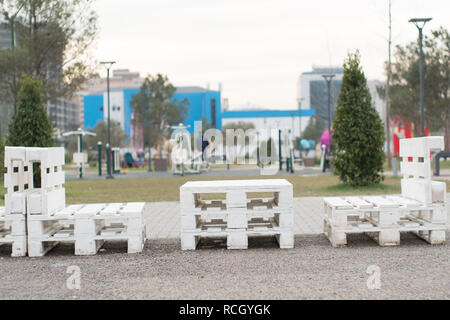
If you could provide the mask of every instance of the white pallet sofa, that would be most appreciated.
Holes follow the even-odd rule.
[[[28,223],[29,231],[34,236],[29,238],[29,256],[34,257],[38,257],[43,256],[56,245],[60,243],[73,243],[75,247],[75,255],[95,255],[104,243],[105,241],[116,240],[127,241],[127,253],[137,253],[142,252],[145,242],[145,229],[143,221],[143,214],[145,203],[119,203],[99,204],[71,205],[49,217],[41,216],[36,216]]]
[[[5,206],[3,210],[0,210],[0,243],[5,244],[7,243],[12,245],[12,256],[15,257],[27,256],[27,250],[26,215],[27,195],[33,188],[33,168],[32,163],[28,162],[26,158],[26,148],[20,147],[5,147],[4,165],[6,169],[4,176],[4,185],[7,190],[5,196]]]
[[[5,176],[5,186],[8,190],[5,196],[5,208],[4,212],[0,210],[0,243],[12,243],[13,256],[25,256],[38,257],[43,256],[60,242],[66,242],[75,243],[75,255],[92,255],[96,253],[104,242],[110,240],[124,240],[128,242],[128,253],[142,252],[145,241],[145,227],[143,221],[143,214],[145,203],[122,203],[75,205],[66,207],[64,186],[65,180],[65,175],[62,169],[64,162],[64,148],[41,148],[5,147],[5,165],[7,169]],[[33,168],[37,163],[40,167],[40,188],[34,187]]]
[[[346,246],[347,242],[347,234],[364,233],[372,237],[382,246],[400,245],[400,232],[411,232],[422,238],[431,244],[440,244],[445,242],[447,214],[446,207],[446,184],[442,182],[432,181],[430,161],[431,150],[442,150],[444,146],[443,137],[423,137],[400,140],[401,172],[403,176],[401,183],[402,196],[374,196],[332,197],[324,198],[324,208],[325,212],[324,225],[324,232],[334,247]]]
[[[293,248],[294,244],[293,225],[293,193],[292,184],[283,179],[263,179],[261,180],[242,180],[202,181],[188,182],[180,188],[181,240],[182,250],[195,250],[200,238],[212,238],[227,237],[227,249],[248,249],[248,237],[257,236],[275,236],[281,248]],[[213,200],[210,196],[222,198]]]

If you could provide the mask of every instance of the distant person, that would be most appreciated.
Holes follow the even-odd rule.
[[[323,133],[320,140],[321,144],[326,146],[326,155],[329,155],[330,153],[330,148],[332,141],[332,139],[328,131],[328,129],[326,129]],[[333,130],[331,127],[331,131]]]

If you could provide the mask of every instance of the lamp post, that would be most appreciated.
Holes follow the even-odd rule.
[[[336,75],[332,74],[321,75],[326,80],[327,84],[328,96],[328,131],[330,135],[331,123],[331,82],[334,76]]]
[[[14,26],[15,19],[20,12],[24,6],[25,4],[23,3],[14,15],[10,17],[11,31],[11,47],[13,51],[15,47],[15,24]],[[16,81],[15,72],[14,71],[13,78],[14,88]],[[17,106],[16,100],[14,103],[14,112],[16,112]]]
[[[107,155],[107,174],[106,179],[113,179],[111,164],[111,135],[110,114],[110,70],[111,66],[117,62],[113,61],[104,61],[100,63],[106,66],[107,70],[107,132],[108,136]]]
[[[148,148],[149,152],[148,167],[148,171],[151,172],[152,172],[152,163],[151,146],[151,122],[149,118],[148,124],[149,122],[148,133]]]
[[[303,98],[299,99],[298,98],[298,103],[299,119],[299,138],[301,138],[301,121],[302,113],[301,115],[302,111],[301,113],[302,107],[302,102]]]
[[[302,106],[302,102],[303,98],[299,98],[298,101],[299,120],[299,152],[300,158],[302,158],[302,154],[301,137],[301,119],[302,115],[301,112]]]
[[[424,95],[423,72],[423,29],[425,25],[428,21],[432,20],[432,18],[413,18],[409,20],[409,22],[414,23],[417,28],[419,30],[419,34],[420,56],[420,95],[421,117],[421,132],[422,136],[425,136],[424,113]]]

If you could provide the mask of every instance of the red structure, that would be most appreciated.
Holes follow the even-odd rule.
[[[392,134],[391,140],[392,138],[391,151],[391,156],[394,157],[398,156],[399,152],[399,140],[403,138],[410,138],[414,137],[413,132],[413,124],[401,117],[397,115],[397,117],[390,121],[390,125]],[[425,137],[430,135],[429,129],[425,126]]]

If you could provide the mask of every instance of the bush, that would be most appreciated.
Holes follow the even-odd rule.
[[[44,106],[42,82],[38,78],[27,76],[21,81],[21,88],[19,92],[17,109],[14,114],[9,125],[9,133],[7,141],[7,145],[12,146],[35,147],[51,147],[54,143],[52,126],[46,110]]]
[[[360,65],[360,56],[357,52],[349,55],[344,63],[344,73],[341,90],[338,99],[338,104],[333,124],[332,137],[335,172],[343,183],[358,186],[362,186],[379,183],[383,178],[382,174],[384,158],[383,146],[385,138],[382,120],[372,105],[370,93],[367,87],[367,81]]]
[[[65,164],[68,165],[72,164],[73,158],[73,154],[71,153],[65,153]]]

